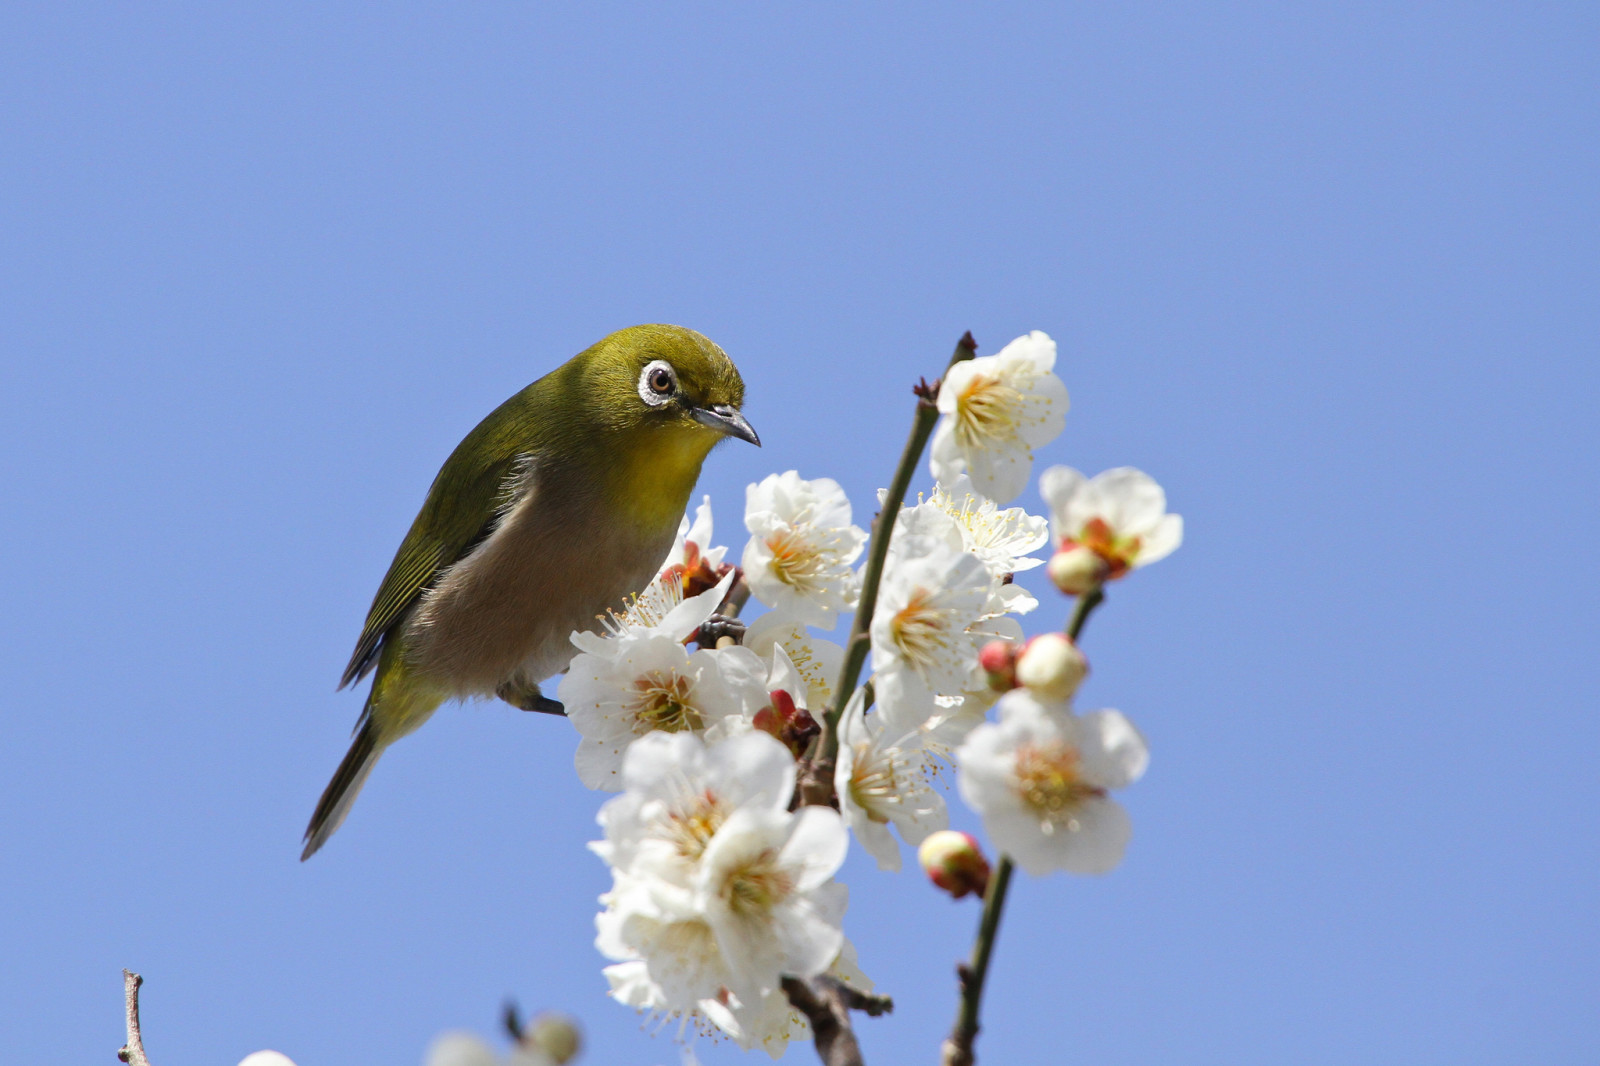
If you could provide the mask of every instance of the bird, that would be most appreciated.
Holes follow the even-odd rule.
[[[339,688],[374,676],[348,752],[322,795],[305,832],[302,862],[318,851],[341,825],[384,749],[419,728],[445,700],[497,696],[522,709],[562,713],[561,704],[541,693],[540,683],[565,669],[576,652],[569,639],[649,585],[667,556],[705,459],[715,444],[732,437],[759,446],[759,437],[743,414],[744,383],[731,358],[706,336],[685,327],[650,323],[614,332],[506,400],[466,435],[443,464],[378,589]]]

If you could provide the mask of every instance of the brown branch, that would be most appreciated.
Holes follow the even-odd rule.
[[[853,1008],[874,1017],[893,1011],[891,998],[866,993],[826,974],[809,980],[786,976],[782,980],[782,987],[792,1006],[806,1017],[811,1026],[819,1059],[826,1066],[864,1066],[860,1048],[853,1031],[849,1014]]]
[[[141,976],[124,968],[126,1036],[128,1042],[116,1053],[119,1060],[132,1066],[151,1066],[142,1044],[139,1011],[139,990],[143,980]]]

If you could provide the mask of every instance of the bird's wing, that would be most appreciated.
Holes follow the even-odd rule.
[[[454,470],[448,462],[431,487],[428,498],[401,545],[375,597],[362,632],[340,682],[341,689],[365,676],[375,665],[383,639],[443,570],[466,556],[494,530],[530,468],[515,455],[470,473]]]

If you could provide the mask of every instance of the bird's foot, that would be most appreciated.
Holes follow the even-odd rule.
[[[711,617],[697,630],[694,639],[702,647],[716,647],[722,639],[726,638],[735,644],[741,644],[747,631],[747,625],[737,618],[718,614]]]
[[[525,686],[508,681],[497,689],[497,696],[506,702],[523,711],[546,713],[563,716],[566,714],[563,704],[558,701],[542,695],[537,685]]]

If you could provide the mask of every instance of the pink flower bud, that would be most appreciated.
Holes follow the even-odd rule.
[[[930,834],[918,849],[919,861],[932,882],[958,899],[970,893],[982,897],[987,890],[990,868],[977,841],[967,833],[950,830],[942,830]]]
[[[1010,641],[1002,640],[994,640],[985,644],[979,653],[979,663],[988,675],[990,687],[996,691],[1004,692],[1016,687],[1015,667],[1018,647]]]
[[[1017,659],[1016,673],[1017,681],[1043,699],[1054,701],[1065,701],[1071,697],[1088,672],[1087,661],[1072,641],[1063,634],[1051,632],[1035,637],[1026,644]]]
[[[1082,544],[1067,544],[1053,555],[1047,566],[1047,574],[1059,590],[1070,595],[1082,595],[1103,582],[1111,575],[1111,567],[1099,553]]]

